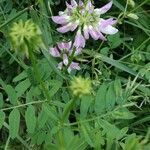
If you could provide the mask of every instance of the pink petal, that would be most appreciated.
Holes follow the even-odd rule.
[[[75,0],[71,0],[71,6],[75,8],[78,6],[77,2]]]
[[[73,9],[72,5],[68,4],[69,3],[65,2],[68,9],[71,10]]]
[[[63,61],[64,65],[68,66],[66,65],[68,65],[68,56],[65,54],[63,54]]]
[[[49,50],[50,54],[54,57],[60,57],[60,54],[57,48],[55,46],[54,48],[50,48]]]
[[[65,24],[69,22],[69,18],[71,18],[69,16],[65,16],[61,15],[63,16],[52,16],[52,19],[55,23],[60,24]]]
[[[98,31],[97,31],[91,26],[89,26],[89,32],[91,36],[94,40],[98,40],[100,36]]]
[[[74,46],[77,48],[81,47],[85,47],[85,40],[83,36],[84,35],[82,35],[80,30],[78,30],[78,31],[75,38]]]
[[[66,8],[67,12],[66,10],[67,15],[69,15],[70,16],[72,12],[73,8],[72,5],[71,5],[66,2],[67,10]]]
[[[71,30],[72,31],[73,31],[77,28],[79,24],[79,20],[75,21],[77,22],[72,23],[71,28],[70,26]]]
[[[77,27],[79,25],[75,24],[77,23],[71,22],[70,23],[61,27],[57,28],[57,31],[63,33],[65,33],[69,31],[74,31]]]
[[[80,70],[81,69],[79,65],[79,63],[73,62],[72,62],[70,66],[68,67],[68,71],[70,74],[71,70]]]
[[[99,39],[103,40],[101,41],[106,41],[106,39],[104,35],[100,32],[99,33]]]
[[[77,48],[75,52],[75,55],[77,55],[81,54],[82,50],[82,48]]]
[[[62,42],[57,44],[59,49],[62,50],[67,50],[67,52],[70,48],[71,49],[72,44],[71,40],[70,42]]]
[[[88,0],[86,7],[86,10],[90,12],[91,14],[94,10],[94,6],[92,4],[91,0]]]
[[[100,20],[99,24],[100,26],[100,28],[104,28],[108,26],[108,25],[112,25],[116,24],[117,21],[115,20],[112,19],[114,18],[110,18],[106,20]]]
[[[101,15],[99,14],[103,14],[107,12],[112,6],[113,2],[111,0],[109,3],[98,9],[93,10],[98,14]]]
[[[85,39],[89,39],[89,31],[87,26],[84,26],[83,31]]]
[[[83,0],[79,0],[79,6],[83,6],[85,4],[81,1]]]
[[[61,27],[57,28],[57,31],[61,33],[65,33],[71,30],[70,25],[70,23]]]

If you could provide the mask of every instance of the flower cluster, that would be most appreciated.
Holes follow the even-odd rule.
[[[74,42],[64,43],[65,42],[60,43],[55,47],[50,49],[50,54],[55,57],[61,57],[63,61],[59,63],[58,68],[62,69],[63,66],[66,66],[68,68],[68,72],[69,72],[73,69],[75,69],[79,70],[80,68],[78,63],[68,61],[68,57],[73,57],[72,49],[75,49],[75,55],[79,54],[78,51],[85,47],[86,41],[87,40],[91,37],[95,40],[106,40],[106,38],[104,34],[112,35],[118,32],[118,31],[119,30],[112,26],[117,23],[113,18],[104,19],[100,16],[102,15],[108,11],[112,6],[112,1],[100,8],[94,8],[94,6],[91,1],[92,0],[86,0],[88,1],[84,3],[80,0],[78,4],[75,0],[71,0],[70,4],[66,2],[66,10],[62,12],[63,11],[60,11],[58,16],[52,16],[52,20],[56,23],[61,25],[61,27],[57,28],[57,31],[61,33],[65,33],[69,31],[77,31],[76,34]]]
[[[92,83],[90,79],[86,78],[79,77],[75,77],[71,82],[71,84],[70,88],[75,96],[83,97],[82,96],[84,95],[91,94],[92,90]]]
[[[24,55],[25,54],[27,58],[29,55],[29,49],[31,49],[32,47],[32,50],[37,51],[40,47],[44,47],[44,45],[42,41],[42,33],[39,27],[34,23],[33,22],[32,20],[28,20],[25,22],[24,23],[21,19],[18,23],[14,23],[11,29],[10,30],[10,37],[12,45],[16,50],[17,53],[20,53]],[[29,47],[30,44],[30,48]]]
[[[77,29],[76,38],[75,36],[74,46],[78,48],[81,47],[81,48],[85,47],[86,40],[89,39],[90,35],[94,40],[102,39],[100,40],[106,40],[104,34],[108,34],[110,35],[114,34],[118,32],[118,30],[114,27],[113,26],[116,22],[117,21],[112,18],[106,19],[101,18],[101,15],[105,13],[110,9],[112,5],[112,1],[100,8],[94,8],[94,6],[91,1],[92,0],[88,0],[87,3],[84,3],[80,0],[79,1],[79,3],[78,4],[75,0],[71,0],[71,4],[66,3],[67,8],[66,9],[64,12],[59,12],[59,15],[57,16],[53,16],[52,19],[54,22],[61,25],[61,27],[57,28],[57,31],[63,33],[65,33],[69,31],[73,31],[76,29]]]
[[[72,42],[71,41],[69,42],[64,42],[58,43],[56,47],[52,48],[50,48],[50,51],[49,49],[51,55],[54,57],[62,58],[61,59],[62,61],[58,64],[58,68],[61,69],[62,69],[64,65],[66,67],[68,72],[69,72],[70,74],[71,70],[77,69],[75,70],[80,70],[79,64],[77,62],[73,62],[72,60],[74,57],[75,56],[79,55],[81,51],[81,49],[76,49],[74,48],[76,47],[72,46]]]

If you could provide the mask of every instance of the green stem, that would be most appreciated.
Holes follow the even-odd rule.
[[[0,109],[0,111],[5,111],[13,109],[27,106],[33,104],[37,104],[47,102],[47,100],[43,101],[35,101],[23,104],[19,105],[18,105],[11,107]]]
[[[76,101],[76,97],[72,99],[64,111],[62,117],[62,125],[64,123],[68,116],[74,105]]]
[[[41,92],[42,90],[47,100],[50,101],[51,97],[50,98],[49,92],[45,84],[41,79],[37,64],[36,59],[33,52],[31,47],[30,46],[26,40],[29,50],[29,56],[31,60],[33,67],[33,69],[35,76],[36,79],[40,85]]]
[[[4,150],[8,150],[9,149],[10,137],[11,139],[10,135],[9,135],[7,140],[5,146]]]

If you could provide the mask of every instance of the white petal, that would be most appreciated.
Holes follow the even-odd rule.
[[[115,28],[110,25],[109,25],[105,28],[101,29],[101,32],[107,34],[111,34],[109,35],[116,34],[118,31],[119,30]]]
[[[63,62],[67,67],[68,63],[68,57],[65,53],[63,56]]]
[[[58,65],[58,68],[61,70],[63,66],[63,63],[61,61]]]

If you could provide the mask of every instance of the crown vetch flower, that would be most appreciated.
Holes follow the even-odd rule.
[[[111,1],[107,4],[104,6],[100,8],[94,8],[94,6],[91,1],[92,0],[88,0],[87,3],[84,3],[80,0],[79,1],[79,3],[78,4],[75,0],[71,0],[71,2],[69,5],[66,1],[66,10],[63,12],[59,12],[59,15],[57,16],[52,16],[52,20],[56,23],[61,25],[61,27],[57,28],[57,31],[63,33],[65,33],[69,31],[73,31],[77,28],[77,32],[75,38],[74,46],[79,47],[83,47],[85,46],[85,42],[90,36],[95,40],[101,39],[102,40],[106,40],[104,34],[112,35],[118,32],[118,31],[119,30],[112,26],[115,24],[116,24],[116,20],[114,20],[113,18],[105,19],[104,19],[100,16],[102,15],[108,11],[112,6],[112,1]]]
[[[76,51],[73,51],[75,47],[73,46],[71,41],[69,42],[63,42],[57,43],[57,46],[53,48],[50,48],[49,50],[50,54],[54,57],[60,58],[63,60],[58,64],[58,68],[61,69],[66,66],[67,67],[67,71],[70,73],[73,70],[80,70],[80,68],[79,63],[75,62],[69,62],[69,60],[72,55],[73,52],[75,56],[79,55],[81,53],[81,49],[80,48],[76,49],[74,50]]]

